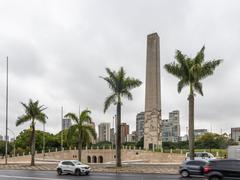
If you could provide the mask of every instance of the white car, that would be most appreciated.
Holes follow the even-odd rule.
[[[79,161],[75,160],[63,160],[65,161],[60,161],[60,162],[57,167],[57,171],[58,175],[67,174],[74,174],[79,176],[80,175],[89,175],[89,174],[91,170],[90,166],[83,164]]]
[[[207,152],[195,152],[194,155],[194,159],[197,160],[207,160],[207,161],[211,160],[216,159],[211,153]],[[185,158],[185,160],[190,160],[190,156],[189,152],[187,152]]]

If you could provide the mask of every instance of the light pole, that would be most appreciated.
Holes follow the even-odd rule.
[[[45,157],[45,123],[43,123],[43,160]]]
[[[8,152],[7,154],[8,150],[8,138],[7,140],[8,134],[8,55],[6,58],[6,129],[5,144],[5,164],[7,164],[7,160]]]
[[[63,124],[63,105],[61,108],[61,121],[62,125],[61,138],[61,151],[63,151],[63,129],[64,131],[63,127],[64,129]]]
[[[9,127],[8,130],[14,135],[14,158],[16,153],[15,152],[16,152],[15,149],[15,143],[16,137],[14,131],[12,131]]]

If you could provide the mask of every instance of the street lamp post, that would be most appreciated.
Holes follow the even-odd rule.
[[[62,126],[61,137],[61,151],[63,151],[63,129],[64,131],[63,122],[63,105],[61,108],[61,122]]]
[[[13,152],[15,158],[16,152],[15,148],[16,149],[15,147],[15,143],[16,137],[14,131],[13,131],[9,128],[7,129],[13,134],[14,138],[14,143],[13,141],[14,145],[14,154]]]
[[[5,164],[7,164],[7,160],[8,152],[7,154],[8,150],[8,138],[7,140],[8,134],[8,56],[6,59],[6,129],[5,144]]]
[[[43,160],[45,157],[45,123],[43,123]]]

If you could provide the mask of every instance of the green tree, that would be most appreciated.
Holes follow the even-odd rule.
[[[143,149],[144,145],[144,136],[136,143],[136,147],[139,148]]]
[[[3,158],[5,154],[5,141],[1,140],[0,141],[0,158]],[[10,152],[13,151],[13,147],[12,143],[9,143],[8,141],[8,154],[12,153]]]
[[[175,58],[177,62],[173,62],[164,66],[167,72],[173,75],[179,79],[178,86],[178,92],[180,93],[184,86],[189,86],[189,93],[188,97],[189,105],[189,143],[190,159],[194,159],[194,155],[193,157],[194,151],[194,98],[195,92],[196,92],[203,96],[202,85],[201,80],[202,80],[211,75],[212,75],[216,67],[220,64],[222,60],[213,60],[206,62],[205,63],[204,54],[205,47],[203,46],[202,48],[193,59],[183,54],[182,53],[181,51],[177,50],[176,53]]]
[[[127,97],[129,101],[133,99],[131,92],[129,91],[139,86],[143,83],[139,80],[134,78],[126,77],[126,73],[122,66],[118,72],[110,70],[109,68],[105,68],[108,76],[100,78],[104,79],[107,83],[112,92],[112,94],[106,98],[104,105],[104,113],[105,113],[111,104],[117,105],[117,120],[116,145],[116,165],[117,167],[121,167],[121,113],[122,99],[123,97]]]
[[[208,148],[211,153],[211,149],[216,148],[216,149],[220,148],[218,146],[217,137],[220,136],[214,133],[205,133],[204,135],[200,136],[196,142],[198,144],[199,148],[203,148],[202,149]]]
[[[36,101],[34,102],[30,99],[28,103],[29,104],[26,104],[22,102],[21,104],[23,105],[25,112],[23,115],[18,117],[16,122],[16,126],[18,126],[26,122],[31,121],[30,129],[31,129],[31,166],[34,166],[35,164],[35,125],[37,121],[38,121],[45,124],[46,122],[47,116],[42,112],[47,108],[43,106],[45,105],[39,105],[39,101]]]
[[[68,113],[64,116],[67,118],[71,119],[75,124],[71,126],[68,130],[68,135],[67,133],[68,139],[70,139],[74,137],[78,137],[78,158],[80,162],[81,160],[81,155],[82,147],[83,143],[87,143],[85,144],[91,143],[91,139],[93,138],[96,139],[96,133],[94,128],[91,123],[91,119],[90,115],[91,111],[87,110],[85,110],[80,113],[79,118],[76,114],[72,113]]]
[[[97,147],[101,149],[103,149],[103,147],[107,148],[107,149],[111,147],[112,146],[112,142],[108,141],[102,141],[100,142],[99,142],[93,145],[94,148],[98,148]]]

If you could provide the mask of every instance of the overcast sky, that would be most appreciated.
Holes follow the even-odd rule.
[[[175,0],[120,0],[75,0],[41,0],[37,1],[27,0],[0,0],[0,134],[5,134],[5,110],[6,64],[5,57],[9,55],[9,126],[17,135],[20,131],[29,126],[29,123],[15,128],[15,123],[18,116],[25,112],[19,102],[28,102],[29,99],[38,100],[47,107],[46,114],[50,117],[47,121],[46,130],[56,134],[61,128],[61,106],[65,107],[63,113],[72,112],[78,113],[79,105],[81,110],[87,108],[92,111],[92,117],[97,126],[101,122],[111,122],[115,113],[115,106],[112,106],[104,115],[103,106],[105,97],[110,94],[107,84],[98,76],[104,76],[106,66],[117,71],[122,65],[126,70],[128,75],[143,80],[143,86],[132,91],[133,101],[124,100],[122,110],[122,121],[130,124],[131,130],[135,130],[136,114],[144,110],[146,55],[146,38],[149,33],[157,32],[160,37],[161,73],[162,107],[162,118],[168,118],[168,113],[176,109],[180,111],[181,135],[185,134],[188,121],[188,103],[187,98],[188,88],[184,89],[181,94],[177,94],[177,79],[166,72],[163,68],[164,64],[174,61],[175,50],[179,49],[185,54],[194,57],[204,44],[206,48],[206,60],[219,59],[225,60],[216,70],[214,75],[203,81],[203,88],[204,96],[197,95],[195,101],[195,128],[208,128],[217,133],[221,131],[229,133],[231,127],[240,127],[240,61],[239,57],[240,47],[240,2],[236,0],[187,0],[183,1]],[[38,124],[38,129],[42,129],[42,125]]]

